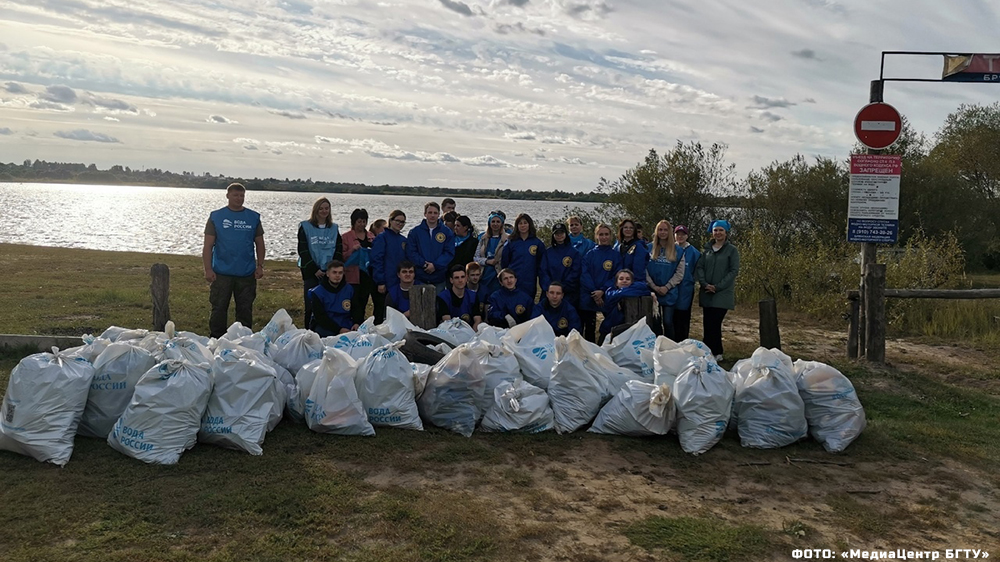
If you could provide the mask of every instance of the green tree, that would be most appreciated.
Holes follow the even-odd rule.
[[[652,148],[645,159],[613,182],[602,177],[597,190],[607,195],[608,214],[629,217],[643,224],[647,232],[652,232],[658,220],[666,219],[675,224],[685,224],[694,231],[700,231],[714,211],[715,197],[729,193],[734,187],[735,165],[727,162],[725,156],[727,145],[715,143],[706,148],[699,142],[683,143],[678,141],[674,148],[661,156]]]

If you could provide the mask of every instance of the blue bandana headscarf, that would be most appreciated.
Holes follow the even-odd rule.
[[[721,227],[725,230],[727,234],[730,232],[731,227],[729,222],[725,220],[720,219],[712,222],[709,228],[709,234],[717,227]]]

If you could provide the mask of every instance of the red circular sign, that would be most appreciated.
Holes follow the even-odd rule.
[[[855,134],[860,143],[870,149],[879,150],[889,147],[900,137],[902,123],[901,117],[897,110],[889,104],[881,103],[871,103],[860,110],[855,118],[854,125]]]

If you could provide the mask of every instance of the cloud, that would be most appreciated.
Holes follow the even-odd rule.
[[[806,98],[802,101],[805,103],[809,103],[814,104],[818,102],[813,98],[809,97],[811,98]]]
[[[489,155],[485,155],[464,160],[463,163],[470,166],[501,167],[507,168],[508,167],[512,167],[512,164]]]
[[[48,110],[64,112],[68,112],[73,111],[73,108],[59,103],[38,100],[40,101],[31,102],[28,107],[35,109]]]
[[[121,120],[119,119],[114,117],[108,116],[104,116],[104,118],[102,119],[109,121],[114,122],[118,122]]]
[[[529,3],[531,1],[529,0],[506,0],[506,3],[517,7],[522,7]]]
[[[24,86],[16,82],[9,81],[5,83],[4,87],[7,92],[15,94],[25,94],[29,92]]]
[[[517,133],[505,133],[504,136],[505,138],[513,140],[535,140],[537,137],[535,133],[531,132],[519,132]]]
[[[769,98],[757,95],[753,95],[753,99],[754,105],[750,106],[752,108],[762,109],[775,108],[788,108],[797,104],[782,98]]]
[[[461,1],[445,0],[439,0],[443,6],[464,16],[474,16],[472,9],[468,5]]]
[[[209,123],[228,124],[238,124],[238,121],[232,120],[225,117],[221,115],[210,115],[205,121]]]
[[[847,15],[847,9],[839,3],[833,0],[802,0],[807,4],[815,8],[824,9],[842,15]]]
[[[77,94],[72,88],[61,85],[53,85],[47,87],[45,92],[39,96],[42,99],[53,102],[66,103],[66,104],[73,103],[77,100]]]
[[[294,111],[282,110],[268,110],[269,113],[291,119],[306,119],[306,115],[302,113]]]
[[[525,26],[523,22],[517,22],[513,24],[494,23],[493,29],[496,33],[505,35],[511,33],[530,33],[542,36],[546,34],[544,30],[539,28],[530,28]]]
[[[613,11],[610,5],[603,1],[599,1],[592,3],[587,2],[576,4],[570,4],[564,7],[566,13],[574,17],[586,18],[588,15],[592,18],[600,18]]]
[[[811,49],[805,48],[800,50],[791,52],[792,56],[808,60],[823,60],[818,57],[816,52]]]
[[[97,107],[109,110],[113,112],[128,113],[135,115],[138,115],[139,111],[137,107],[125,101],[117,99],[106,98],[91,95],[91,96],[87,101]]]
[[[6,51],[7,49],[7,48],[6,44],[2,43],[0,43],[0,51]]]
[[[386,126],[394,126],[398,125],[398,123],[394,121],[381,121],[375,120],[377,121],[371,121],[371,123],[375,125]]]
[[[759,128],[751,125],[749,129],[751,133],[757,134],[764,133],[764,129]]]
[[[769,111],[765,111],[760,114],[760,118],[767,121],[774,122],[781,121],[783,117],[773,113]]]
[[[5,127],[1,128],[0,129],[0,135],[11,135],[15,132],[9,128]]]
[[[58,131],[54,133],[55,136],[70,140],[106,143],[120,143],[119,139],[104,134],[91,131],[84,129],[78,129],[71,131]]]

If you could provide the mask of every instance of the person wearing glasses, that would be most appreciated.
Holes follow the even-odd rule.
[[[397,209],[390,213],[387,226],[383,232],[376,237],[372,244],[371,256],[372,276],[378,293],[382,295],[389,294],[391,289],[400,283],[397,273],[399,264],[406,259],[406,245],[407,239],[401,232],[406,223],[406,217],[403,211]],[[385,318],[385,306],[375,308],[374,314],[376,323],[381,323]]]

